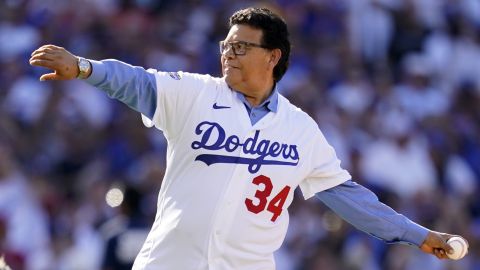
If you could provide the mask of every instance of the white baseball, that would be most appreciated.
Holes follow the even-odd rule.
[[[447,243],[453,248],[453,252],[451,254],[447,253],[447,255],[450,259],[457,260],[462,259],[468,252],[468,243],[461,237],[455,236],[448,239]]]

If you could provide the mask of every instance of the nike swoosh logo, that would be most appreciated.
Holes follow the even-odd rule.
[[[218,103],[214,103],[213,105],[213,109],[227,109],[232,107],[226,106],[221,106],[216,104]]]

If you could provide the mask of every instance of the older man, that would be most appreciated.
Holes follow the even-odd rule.
[[[352,181],[348,172],[342,169],[333,148],[328,144],[315,121],[277,92],[276,85],[287,70],[290,48],[287,26],[279,16],[264,8],[249,8],[235,12],[231,17],[229,34],[220,43],[223,78],[183,72],[164,72],[136,67],[114,60],[95,61],[77,57],[62,48],[51,45],[42,46],[32,53],[31,65],[51,68],[55,72],[41,76],[40,80],[58,80],[79,78],[105,91],[110,97],[120,100],[143,115],[146,124],[162,130],[168,142],[166,174],[159,193],[156,218],[148,237],[136,259],[133,269],[275,269],[273,254],[281,245],[288,227],[288,208],[292,202],[294,190],[300,186],[305,199],[316,196],[337,213],[358,228],[391,243],[402,242],[418,246],[424,251],[443,259],[451,248],[445,241],[453,235],[431,231],[411,221],[380,202],[373,193]]]

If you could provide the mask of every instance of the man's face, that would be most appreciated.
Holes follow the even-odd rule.
[[[272,75],[273,69],[271,62],[271,51],[256,45],[261,45],[262,36],[263,34],[261,30],[253,28],[247,25],[233,25],[230,30],[224,42],[226,49],[221,56],[222,73],[225,78],[228,85],[234,89],[248,95],[248,92],[258,87],[265,85],[267,80],[273,81]],[[235,43],[246,43],[251,45],[241,46],[232,49],[231,45],[236,46]],[[245,52],[241,55],[236,55],[234,51],[236,48],[238,52]]]

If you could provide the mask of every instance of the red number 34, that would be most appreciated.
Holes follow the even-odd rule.
[[[274,222],[282,212],[282,208],[286,200],[290,190],[290,186],[286,186],[276,195],[268,202],[269,197],[272,191],[273,187],[272,180],[268,177],[263,175],[259,175],[253,179],[252,183],[258,186],[263,185],[263,190],[257,190],[254,196],[258,199],[258,203],[256,205],[253,200],[248,198],[245,201],[246,206],[249,211],[253,213],[257,214],[265,210],[265,209],[273,214],[271,221]]]

